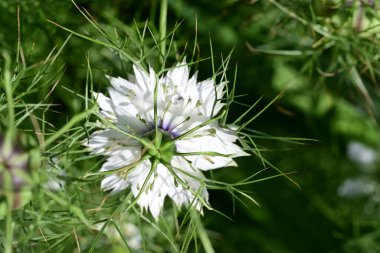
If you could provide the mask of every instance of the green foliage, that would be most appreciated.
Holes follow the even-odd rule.
[[[160,1],[98,1],[82,0],[78,2],[49,0],[1,0],[0,7],[1,84],[0,89],[0,134],[13,130],[28,139],[29,147],[24,147],[33,162],[32,186],[33,199],[17,210],[9,210],[8,220],[1,220],[0,252],[13,247],[16,252],[181,252],[212,251],[211,242],[217,252],[369,252],[379,252],[379,190],[354,196],[339,193],[348,179],[366,178],[379,185],[379,73],[379,6],[368,1],[285,1],[281,0],[257,1],[188,1],[182,0],[168,1],[167,37],[161,38],[159,23]],[[192,71],[198,69],[200,78],[211,76],[232,81],[229,86],[228,113],[221,115],[223,124],[232,121],[251,127],[251,131],[242,131],[246,147],[257,156],[238,160],[240,167],[211,172],[211,206],[234,221],[208,210],[203,217],[204,227],[196,213],[181,211],[166,203],[165,218],[156,223],[133,205],[132,195],[124,193],[111,196],[100,191],[100,179],[96,173],[104,159],[88,154],[80,144],[96,126],[91,91],[105,91],[108,84],[104,74],[126,76],[134,63],[146,68],[151,65],[157,72],[164,71],[186,55],[192,66]],[[365,143],[378,156],[370,165],[359,163],[348,156],[349,145],[354,141]],[[11,222],[17,224],[13,232],[14,245],[9,244]],[[246,110],[261,117],[239,118]],[[140,249],[134,248],[132,239],[143,242]],[[12,86],[11,93],[6,93],[6,81]],[[251,202],[241,201],[241,197],[253,198]],[[164,40],[167,46],[164,54],[161,48]],[[294,184],[285,177],[299,183],[300,189]],[[307,141],[298,138],[310,138],[317,141]],[[232,183],[221,186],[218,181]]]

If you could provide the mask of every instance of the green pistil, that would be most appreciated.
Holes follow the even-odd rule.
[[[164,164],[170,164],[172,158],[175,151],[175,146],[172,135],[168,132],[161,129],[159,129],[156,133],[155,129],[153,129],[145,135],[145,139],[147,143],[145,146],[148,155]]]

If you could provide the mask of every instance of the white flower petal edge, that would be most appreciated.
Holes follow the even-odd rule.
[[[127,80],[120,77],[107,77],[111,84],[108,97],[101,93],[93,93],[100,108],[99,116],[115,125],[112,129],[105,126],[103,130],[98,130],[91,135],[89,140],[82,142],[95,154],[102,154],[108,156],[107,160],[102,166],[101,171],[108,171],[116,170],[114,174],[109,174],[102,180],[101,189],[115,193],[130,188],[140,207],[144,210],[149,210],[153,217],[157,220],[163,207],[166,196],[172,199],[178,207],[191,205],[200,212],[204,203],[208,203],[208,194],[204,180],[203,171],[229,166],[237,166],[233,158],[248,155],[235,143],[239,138],[232,130],[223,128],[215,121],[198,129],[190,134],[182,135],[213,118],[220,112],[224,105],[221,101],[225,93],[226,82],[215,85],[213,80],[207,80],[197,83],[197,74],[189,78],[189,69],[187,64],[184,60],[159,78],[151,67],[148,73],[134,65],[134,75]],[[157,84],[157,104],[158,128],[164,135],[165,141],[173,144],[172,151],[160,147],[156,148],[159,152],[151,152],[139,142],[122,133],[126,132],[140,138],[145,138],[151,134],[154,127],[154,90]],[[166,152],[166,160],[157,154],[161,152]],[[157,166],[152,168],[152,160],[158,161]]]

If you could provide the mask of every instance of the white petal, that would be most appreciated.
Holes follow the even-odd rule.
[[[208,129],[209,133],[208,135],[197,135],[197,131],[187,138],[175,141],[176,148],[179,153],[204,152],[214,152],[219,153],[224,155],[228,155],[228,157],[224,156],[208,155],[209,154],[199,155],[186,156],[187,160],[191,161],[193,166],[203,170],[207,170],[230,166],[236,166],[236,164],[232,158],[235,157],[249,155],[233,142],[238,138],[217,126],[215,126],[211,129]]]
[[[134,195],[136,198],[139,194],[142,188],[151,168],[151,162],[147,159],[141,163],[136,166],[129,174],[127,178],[128,181],[131,182],[131,189]],[[139,202],[140,206],[145,207],[149,206],[142,203],[144,202],[142,199],[143,193],[140,197]],[[149,180],[148,184],[153,180],[152,176]]]
[[[157,169],[157,176],[152,183],[154,184],[149,186],[149,190],[147,193],[150,197],[149,209],[155,219],[157,220],[164,203],[164,200],[168,192],[171,188],[170,180],[172,180],[172,175],[170,178],[170,176],[167,169],[164,165],[160,164],[159,163],[156,169]]]
[[[197,77],[198,73],[197,72],[189,79],[186,87],[183,88],[185,88],[184,93],[185,91],[185,94],[189,93],[191,94],[196,93],[197,87]]]
[[[113,109],[111,100],[103,94],[94,92],[93,95],[95,98],[101,110],[100,113],[105,117],[112,121],[113,121],[116,119],[114,109]]]
[[[117,117],[118,125],[127,131],[131,131],[132,130],[139,133],[144,133],[147,129],[147,125],[144,121],[144,110],[137,105],[133,103],[122,94],[116,90],[110,89],[109,92],[112,99],[113,106],[114,106]]]
[[[91,153],[96,154],[101,154],[112,155],[116,151],[125,148],[125,146],[136,147],[140,147],[139,143],[135,140],[115,130],[111,129],[106,129],[108,130],[103,130],[97,131],[92,134],[89,139],[84,141],[83,144],[91,149]]]
[[[128,96],[129,95],[132,93],[132,96],[138,89],[140,87],[135,84],[125,79],[120,77],[116,77],[106,76],[109,80],[115,90],[118,90],[119,92],[124,94]]]
[[[188,85],[187,84],[189,77],[189,73],[188,66],[185,60],[181,63],[178,63],[173,69],[169,70],[166,76],[167,76],[168,80],[172,85],[177,85],[182,91],[182,87],[186,85]]]
[[[156,83],[156,75],[153,69],[151,67],[149,70],[149,75],[143,70],[138,67],[134,65],[133,67],[135,75],[136,80],[136,84],[140,87],[143,88],[144,91],[153,93],[154,88]]]
[[[100,170],[101,171],[109,171],[119,169],[126,166],[136,162],[141,158],[141,147],[126,147],[124,148],[116,151],[115,150],[113,155],[109,157]]]
[[[189,116],[183,115],[183,116],[175,118],[173,116],[171,131],[173,131],[177,137],[192,129],[202,124],[208,120],[209,120],[209,118],[205,116],[193,115]]]
[[[125,189],[129,186],[129,183],[125,180],[124,180],[117,175],[115,174],[111,174],[103,179],[101,183],[101,189],[105,191],[112,190],[112,193],[116,193],[121,191]]]
[[[177,187],[173,187],[169,194],[169,195],[177,205],[179,208],[183,205],[187,205],[191,204],[199,210],[201,209],[202,205],[199,198],[201,198],[208,203],[208,193],[205,187],[201,185],[200,181],[204,178],[203,174],[198,170],[192,167],[188,161],[182,157],[178,156],[174,156],[171,162],[172,167],[174,168],[177,175],[186,185],[185,187],[179,183]]]
[[[177,174],[184,183],[189,184],[185,187],[178,183],[177,186],[174,182],[174,177],[163,164],[158,164],[156,170],[155,175],[152,175],[147,182],[145,189],[142,189],[151,168],[151,163],[147,162],[138,167],[129,175],[127,180],[132,184],[131,188],[135,197],[139,196],[138,203],[142,209],[149,210],[154,218],[157,220],[164,204],[165,197],[168,196],[173,199],[177,206],[188,205],[193,202],[193,205],[200,210],[201,204],[194,194],[194,193],[199,193],[207,202],[208,198],[208,192],[204,189],[200,189],[200,182],[186,174],[178,170],[177,169]],[[203,175],[198,171],[193,171],[187,161],[180,157],[173,157],[172,163],[176,168],[180,167],[194,177],[203,178]],[[192,191],[186,189],[190,187]]]
[[[200,104],[201,111],[206,115],[210,117],[212,117],[216,115],[223,106],[224,104],[219,101],[223,96],[224,92],[225,83],[221,83],[221,84],[215,86],[215,84],[213,80],[210,79],[197,83],[198,93],[198,104]]]
[[[157,220],[161,209],[162,209],[165,197],[167,194],[168,189],[167,185],[168,175],[167,168],[161,164],[158,164],[156,171],[156,175],[151,175],[149,179],[147,179],[151,168],[151,162],[148,160],[135,168],[128,178],[128,181],[131,181],[132,186],[131,187],[133,193],[135,197],[139,197],[138,202],[141,208],[145,209],[149,209],[155,219]],[[145,187],[143,190],[144,182],[147,182]]]

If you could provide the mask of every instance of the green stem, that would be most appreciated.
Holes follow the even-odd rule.
[[[11,83],[11,75],[9,71],[10,71],[10,60],[9,55],[4,53],[3,56],[5,60],[4,72],[4,76],[3,83],[6,95],[7,100],[8,112],[8,125],[10,130],[14,128],[16,126],[14,125],[15,119],[14,104]]]
[[[161,52],[165,59],[166,49],[166,39],[165,41],[166,35],[167,17],[168,0],[161,0],[160,13],[159,27],[161,48]]]
[[[3,145],[7,148],[10,148],[11,142],[13,135],[15,127],[15,117],[14,104],[11,83],[10,61],[10,56],[4,52],[3,55],[5,61],[4,68],[3,84],[6,95],[7,100],[8,112],[8,130],[6,134],[5,144]],[[12,253],[13,233],[14,228],[12,211],[14,203],[14,198],[12,181],[12,177],[7,171],[3,171],[3,183],[6,190],[6,200],[7,198],[6,210],[5,233],[6,239],[4,249],[5,247],[5,253]]]
[[[3,172],[4,179],[3,180],[6,191],[7,204],[6,219],[6,232],[5,249],[4,253],[12,253],[13,233],[14,228],[12,211],[14,203],[14,196],[12,182],[12,177],[9,173],[5,173]]]
[[[6,221],[6,236],[5,253],[11,253],[12,251],[13,234],[13,230],[14,226],[13,221],[12,212],[13,198],[9,197],[8,198],[7,208]]]
[[[197,219],[197,231],[202,244],[204,249],[206,253],[215,253],[212,244],[208,235],[202,223],[202,222],[198,215],[197,217],[194,218]]]
[[[14,105],[13,101],[12,90],[10,85],[11,84],[6,81],[4,83],[6,93],[8,109],[8,123],[10,127],[10,128],[14,127],[15,118]]]
[[[155,80],[154,95],[154,118],[155,136],[155,147],[158,149],[161,141],[162,140],[158,139],[159,134],[158,136],[158,110],[157,106],[158,86],[158,80],[157,76],[155,76],[156,82]]]
[[[125,252],[127,253],[131,253],[132,252],[128,243],[123,232],[118,225],[113,219],[112,222],[113,220],[113,224],[123,241],[125,246],[126,246]]]

